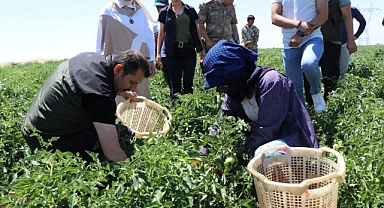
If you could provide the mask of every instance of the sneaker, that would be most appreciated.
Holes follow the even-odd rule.
[[[320,114],[326,111],[326,104],[322,95],[321,92],[317,94],[312,94],[311,96],[313,100],[315,113],[318,114]]]

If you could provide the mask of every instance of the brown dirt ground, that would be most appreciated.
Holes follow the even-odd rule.
[[[25,61],[19,62],[8,62],[0,63],[0,67],[3,66],[7,66],[13,63],[21,63],[19,64],[32,63],[30,62],[34,63],[36,62],[39,63],[44,63],[48,61],[57,61],[53,59],[36,59],[34,60]]]

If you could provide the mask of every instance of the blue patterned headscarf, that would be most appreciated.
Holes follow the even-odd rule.
[[[204,75],[206,78],[204,85],[204,89],[207,89],[219,86],[228,80],[235,77],[243,74],[248,68],[254,70],[256,66],[255,65],[258,55],[254,52],[243,46],[233,42],[225,40],[220,41],[211,48],[207,54],[204,60],[203,66],[205,71]],[[245,67],[246,64],[249,67]]]

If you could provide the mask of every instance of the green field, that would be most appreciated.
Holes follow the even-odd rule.
[[[220,122],[220,132],[214,135],[208,135],[210,129],[220,116],[220,107],[223,97],[214,90],[204,91],[203,86],[204,78],[198,68],[194,81],[194,95],[181,95],[179,104],[173,106],[168,102],[169,90],[160,71],[149,82],[154,101],[169,108],[173,117],[172,129],[166,136],[144,140],[120,141],[130,158],[120,166],[104,161],[97,160],[89,165],[70,153],[39,151],[31,153],[20,133],[20,128],[23,118],[41,85],[61,61],[49,61],[43,64],[38,63],[12,64],[0,67],[0,84],[3,88],[0,93],[0,207],[235,207],[258,207],[252,176],[247,172],[246,167],[249,156],[236,157],[237,148],[243,143],[244,137],[243,132],[249,130],[247,125],[242,121],[235,121],[232,117]],[[337,89],[329,98],[327,105],[327,112],[319,116],[314,114],[313,109],[308,109],[322,146],[332,147],[345,157],[347,172],[345,180],[339,189],[339,207],[384,207],[384,99],[384,45],[360,46],[352,57],[349,74],[340,81]],[[283,73],[283,67],[280,49],[260,49],[259,65],[270,65]],[[209,143],[212,147],[210,155],[201,155],[196,147]],[[233,167],[223,164],[227,157],[237,158]],[[220,177],[215,170],[221,170],[225,173]],[[192,162],[197,162],[199,166],[195,166]]]

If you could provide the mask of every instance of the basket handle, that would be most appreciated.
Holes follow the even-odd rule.
[[[318,183],[323,181],[330,180],[335,178],[338,183],[342,183],[344,180],[344,179],[346,172],[346,167],[343,156],[341,154],[334,150],[330,148],[326,147],[323,147],[315,150],[322,154],[325,152],[328,152],[334,154],[337,158],[337,163],[340,168],[338,171],[327,175],[311,179],[307,179],[300,183],[300,188],[304,188],[302,190],[304,194],[304,192],[311,184]]]
[[[138,95],[136,98],[139,99],[146,101],[148,101],[148,99],[146,97]]]
[[[344,179],[346,172],[346,166],[344,158],[340,153],[328,147],[322,147],[318,149],[323,154],[324,152],[328,152],[336,156],[337,157],[337,161],[338,167],[340,167],[339,171],[336,174],[339,176],[335,179],[337,179],[338,183],[342,183],[344,180]]]
[[[284,145],[282,146],[278,146],[267,148],[261,152],[258,156],[254,157],[247,165],[247,170],[253,175],[258,178],[266,189],[269,189],[270,185],[279,186],[292,187],[297,188],[294,194],[299,195],[303,194],[307,190],[310,185],[316,183],[331,179],[336,178],[338,183],[342,183],[344,179],[346,171],[346,167],[344,159],[342,155],[336,151],[332,149],[327,147],[323,147],[318,149],[313,148],[313,151],[316,151],[320,155],[324,153],[324,152],[328,152],[334,154],[337,158],[337,163],[340,168],[337,173],[333,173],[323,176],[311,179],[307,179],[303,181],[299,184],[288,184],[280,183],[268,180],[266,176],[257,172],[253,167],[255,161],[260,159],[265,159],[265,157],[261,158],[265,152],[282,147],[286,148],[288,157],[291,152],[291,147]]]

